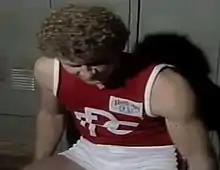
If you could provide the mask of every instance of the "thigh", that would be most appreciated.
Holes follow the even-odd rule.
[[[64,156],[60,155],[56,155],[58,156],[55,156],[39,161],[29,165],[22,169],[23,170],[86,170],[80,166],[75,162],[71,160],[70,160]]]

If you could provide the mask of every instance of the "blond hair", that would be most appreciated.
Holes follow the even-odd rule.
[[[50,16],[45,20],[38,35],[39,47],[48,57],[63,57],[72,60],[76,58],[87,60],[92,60],[93,58],[103,54],[103,53],[115,51],[122,51],[125,46],[129,36],[129,32],[124,24],[119,17],[103,7],[87,7],[70,5],[62,8],[56,12],[52,12]]]

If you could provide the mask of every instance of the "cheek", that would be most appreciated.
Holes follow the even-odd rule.
[[[109,66],[110,67],[103,67],[97,68],[98,73],[102,75],[107,75],[111,73],[114,68]]]

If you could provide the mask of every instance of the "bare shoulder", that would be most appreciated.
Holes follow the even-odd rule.
[[[185,91],[186,90],[190,90],[191,88],[187,80],[180,74],[173,69],[169,69],[169,68],[164,70],[159,74],[155,84],[155,88],[159,88],[157,89],[164,87],[163,89],[163,91],[165,87],[166,88],[168,89],[164,91],[167,92],[174,92],[181,89]]]
[[[53,85],[53,81],[54,59],[49,58],[45,57],[43,57],[39,58],[36,62],[34,67],[34,71],[35,77],[40,86],[42,86],[50,90],[52,90]]]
[[[152,97],[151,101],[152,105],[152,110],[154,114],[166,117],[173,116],[188,116],[194,112],[191,110],[195,109],[196,103],[196,98],[194,93],[191,87],[186,79],[178,73],[172,69],[164,69],[158,76],[155,82],[152,93]]]

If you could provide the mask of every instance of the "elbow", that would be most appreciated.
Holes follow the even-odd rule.
[[[198,170],[196,169],[201,170],[218,170],[218,165],[217,158],[214,154],[210,153],[211,154],[207,154],[195,153],[197,154],[188,155],[186,158],[188,164],[190,168],[188,169]]]
[[[63,114],[61,114],[50,111],[43,109],[41,110],[40,110],[37,116],[37,118],[42,119],[49,119],[54,118],[63,119],[64,115],[63,117]]]

